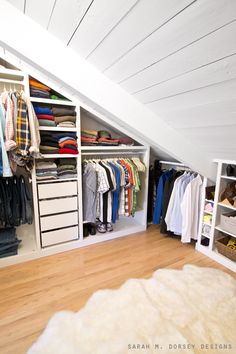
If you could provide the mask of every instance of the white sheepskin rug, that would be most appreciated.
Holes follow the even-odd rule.
[[[182,270],[161,269],[156,271],[150,279],[129,279],[119,290],[100,290],[93,294],[83,309],[76,313],[68,311],[58,312],[52,317],[43,333],[29,350],[27,354],[96,354],[157,353],[161,354],[172,353],[197,353],[206,354],[227,353],[231,354],[236,353],[236,281],[226,273],[212,268],[202,268],[186,264]]]

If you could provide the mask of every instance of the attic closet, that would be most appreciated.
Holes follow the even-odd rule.
[[[43,78],[32,75],[14,68],[6,68],[6,62],[2,62],[5,67],[0,69],[0,79],[2,85],[11,85],[11,87],[2,87],[1,92],[5,90],[4,95],[9,98],[9,89],[27,102],[28,106],[26,111],[32,113],[35,131],[31,136],[39,138],[34,141],[39,144],[33,149],[27,148],[28,153],[24,170],[24,177],[20,177],[20,171],[15,172],[19,177],[11,177],[15,180],[25,179],[28,192],[31,196],[32,225],[24,225],[22,221],[12,234],[12,243],[18,246],[17,252],[8,255],[0,260],[0,266],[16,263],[27,260],[118,237],[145,230],[146,226],[147,195],[149,156],[149,147],[133,134],[121,127],[93,109],[78,102],[73,102],[72,98],[67,98],[65,94],[60,93],[60,89]],[[87,220],[89,214],[85,204],[92,201],[88,197],[88,184],[84,173],[86,168],[92,170],[95,164],[100,167],[94,169],[96,177],[93,181],[94,194],[93,199],[93,219]],[[98,181],[102,174],[106,183],[105,189],[97,191]],[[87,233],[85,225],[87,221],[93,221],[95,231]],[[9,159],[12,153],[6,152]],[[3,139],[6,143],[5,130]],[[6,110],[3,117],[6,119]]]

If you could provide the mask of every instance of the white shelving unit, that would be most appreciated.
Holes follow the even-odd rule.
[[[232,236],[236,238],[236,234],[224,230],[220,223],[220,218],[222,213],[226,212],[235,211],[236,213],[236,208],[224,204],[220,202],[220,197],[221,193],[225,188],[227,184],[231,182],[236,181],[236,177],[226,176],[226,168],[228,164],[236,165],[236,161],[228,160],[217,160],[219,159],[213,161],[218,164],[215,192],[214,202],[205,198],[205,189],[208,182],[206,178],[204,180],[204,184],[202,200],[201,209],[201,216],[199,226],[199,231],[198,240],[196,245],[196,249],[201,252],[235,272],[236,272],[236,263],[231,260],[218,252],[215,241],[225,236]],[[202,231],[204,213],[208,213],[204,210],[205,204],[210,202],[213,204],[212,222],[209,224],[210,228],[210,235],[205,235]],[[201,244],[203,236],[209,238],[209,245],[205,246]]]
[[[18,238],[22,240],[17,255],[0,259],[0,267],[6,266],[72,249],[129,235],[146,229],[147,194],[148,186],[149,146],[128,131],[111,121],[105,116],[80,102],[74,101],[72,96],[67,100],[55,100],[30,97],[31,102],[35,104],[54,106],[74,106],[77,113],[76,128],[39,126],[39,131],[62,132],[75,132],[78,138],[78,155],[70,154],[43,154],[41,159],[73,158],[77,159],[77,177],[73,178],[40,180],[36,180],[36,171],[34,166],[31,177],[34,206],[34,223],[30,225],[23,225],[17,228]],[[140,173],[141,184],[142,188],[137,197],[137,210],[134,217],[121,217],[113,227],[114,231],[83,238],[83,218],[82,211],[83,207],[82,184],[82,159],[90,156],[94,157],[123,156],[139,156],[147,168],[145,173]],[[81,146],[80,136],[81,128],[96,130],[107,130],[114,136],[130,136],[136,143],[131,146]],[[23,88],[25,92],[29,97],[29,74],[22,71],[8,68],[0,71],[0,85],[19,89]],[[48,82],[43,82],[56,92],[60,93],[60,88],[52,85]],[[49,209],[54,202],[56,213],[52,212],[44,214]],[[37,75],[32,73],[32,76],[42,82]],[[63,225],[52,229],[53,225]],[[64,210],[68,204],[70,209]],[[74,223],[78,225],[76,231]],[[70,204],[66,198],[70,198]],[[76,201],[77,198],[77,206],[75,210]],[[60,207],[59,202],[63,201]],[[76,194],[74,190],[76,184]]]

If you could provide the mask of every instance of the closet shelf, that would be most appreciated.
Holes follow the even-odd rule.
[[[75,108],[75,103],[71,102],[72,101],[62,100],[57,100],[42,98],[34,97],[30,97],[31,102],[44,103],[44,104],[57,105],[70,106],[74,106]]]
[[[108,151],[112,150],[117,151],[122,151],[126,150],[133,151],[133,150],[137,151],[142,150],[146,151],[146,147],[144,146],[81,146],[81,150],[82,152],[85,151],[85,152],[92,151]]]
[[[70,157],[76,158],[80,155],[78,154],[42,154],[42,158],[38,158],[37,160],[45,159],[48,158],[52,159],[53,158],[72,158]]]
[[[222,180],[223,179],[226,179],[236,181],[236,177],[232,176],[221,175]]]
[[[40,126],[39,129],[41,131],[62,131],[73,132],[77,132],[77,128],[73,128],[59,127],[54,127]]]
[[[213,215],[213,212],[209,212],[211,211],[204,210],[205,215],[206,214]]]
[[[205,201],[210,203],[214,203],[214,200],[205,199]]]
[[[225,208],[236,211],[236,208],[232,207],[228,205],[226,205],[222,203],[219,202],[218,205]]]
[[[215,229],[226,234],[231,236],[236,237],[236,235],[234,235],[234,234],[227,231],[226,231],[219,226],[221,225],[219,225],[215,227]]]
[[[6,75],[9,76],[19,77],[23,78],[24,77],[24,73],[23,72],[19,70],[9,69],[0,69],[0,76]]]
[[[37,180],[36,178],[36,183],[39,184],[46,184],[55,182],[59,182],[64,181],[62,182],[69,181],[77,181],[77,177],[75,178],[59,178],[53,179],[41,180]]]
[[[202,236],[206,238],[210,239],[210,235],[207,235],[203,233],[201,233]]]
[[[209,223],[207,223],[203,221],[203,222],[204,225],[213,226]]]

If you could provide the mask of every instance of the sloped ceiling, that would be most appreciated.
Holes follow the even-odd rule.
[[[236,126],[236,0],[230,0],[79,0],[7,0],[21,11],[62,41],[64,45],[72,49],[114,82],[118,84],[158,116],[185,139],[203,150],[207,159],[218,158],[236,159],[236,144],[235,140]]]

